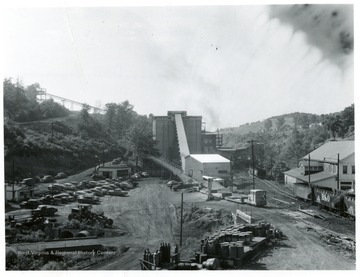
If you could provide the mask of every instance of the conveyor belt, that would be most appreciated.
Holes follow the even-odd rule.
[[[164,158],[165,157],[156,157],[151,155],[147,155],[143,158],[151,160],[161,166],[165,168],[171,172],[175,175],[185,184],[192,183],[192,184],[196,184],[198,183],[196,180],[185,174],[183,172],[180,166],[177,164]]]
[[[181,159],[182,163],[182,169],[185,170],[185,158],[190,155],[190,153],[186,135],[185,130],[183,123],[182,116],[181,114],[175,114],[175,122],[177,134],[178,141],[180,152]]]

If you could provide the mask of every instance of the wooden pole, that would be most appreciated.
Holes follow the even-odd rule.
[[[183,220],[183,193],[181,193],[181,211],[180,226],[180,247],[182,247],[182,236]]]
[[[254,152],[254,144],[253,146],[254,141],[252,140],[251,139],[252,147],[252,159],[253,175],[253,189],[255,189],[255,170],[254,166],[255,168]]]
[[[339,175],[340,170],[340,157],[338,152],[337,163],[337,189],[340,189],[340,178],[339,180],[340,174]]]

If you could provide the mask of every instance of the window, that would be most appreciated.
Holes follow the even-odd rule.
[[[343,174],[347,174],[347,165],[343,165]]]
[[[353,165],[352,168],[352,174],[355,174],[355,165]]]
[[[348,190],[352,188],[352,182],[341,182],[340,185],[340,189],[343,190]]]

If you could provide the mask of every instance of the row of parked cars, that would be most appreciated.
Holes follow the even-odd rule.
[[[47,189],[48,189],[47,193],[41,197],[36,199],[31,199],[27,201],[23,201],[20,205],[21,208],[36,209],[40,205],[55,205],[66,204],[70,202],[78,201],[79,203],[96,204],[100,203],[100,197],[105,195],[122,196],[127,196],[129,190],[133,188],[138,184],[136,181],[142,178],[150,176],[147,172],[140,172],[132,175],[130,179],[121,178],[117,179],[106,179],[77,182],[68,182],[63,184],[54,182],[54,180],[51,175],[44,176],[45,180],[52,180],[52,184],[48,185]],[[65,177],[60,172],[57,177]]]
[[[130,180],[122,181],[121,182],[114,180],[102,180],[100,181],[83,181],[79,183],[75,182],[62,184],[55,183],[48,186],[48,194],[36,199],[31,199],[27,201],[23,201],[20,205],[21,208],[32,209],[36,209],[40,204],[55,205],[66,204],[70,202],[78,201],[79,203],[96,204],[100,203],[100,197],[106,195],[123,196],[127,196],[129,190],[135,187],[137,183]]]

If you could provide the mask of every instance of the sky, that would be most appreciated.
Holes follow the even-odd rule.
[[[213,6],[107,7],[9,8],[4,11],[5,32],[3,36],[4,74],[6,78],[20,79],[25,86],[37,83],[49,93],[103,108],[106,103],[120,103],[128,99],[139,114],[165,115],[170,110],[186,110],[189,115],[202,115],[208,130],[227,127],[235,127],[248,122],[263,120],[269,117],[294,112],[322,114],[340,111],[354,102],[353,35],[352,5],[270,6],[264,5],[240,6]]]

